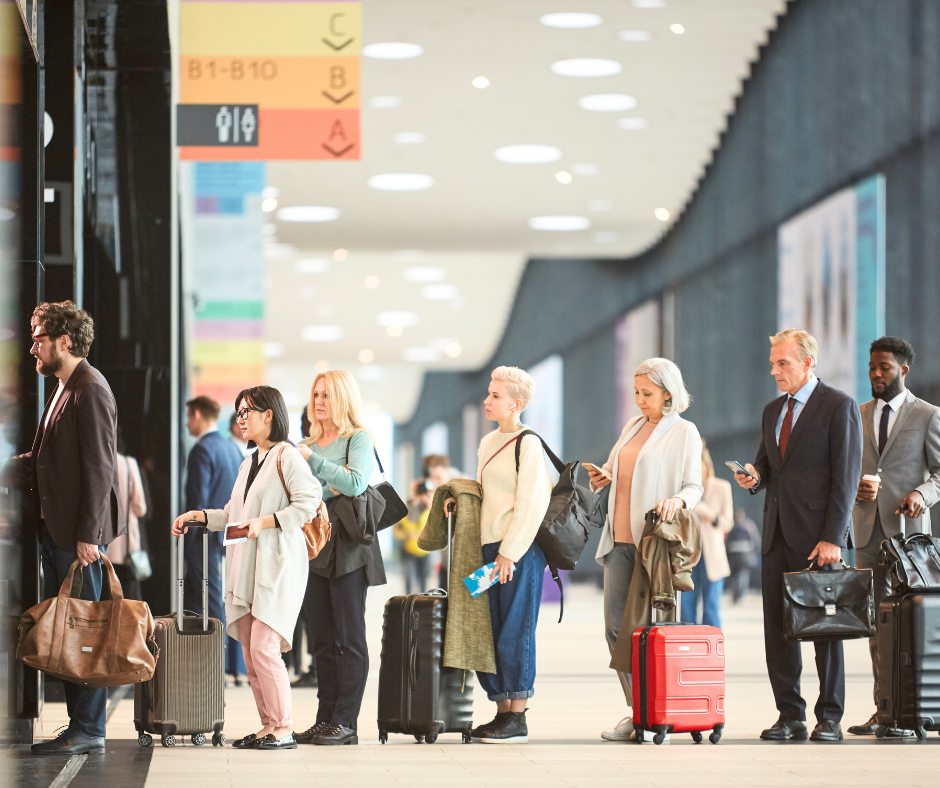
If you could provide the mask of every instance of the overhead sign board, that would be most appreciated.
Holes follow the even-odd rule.
[[[189,146],[241,146],[258,147],[258,105],[236,105],[190,104],[179,106],[177,116],[177,144]]]

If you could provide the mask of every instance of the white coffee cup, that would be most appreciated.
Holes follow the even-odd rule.
[[[867,482],[869,487],[873,488],[873,492],[877,495],[881,480],[880,476],[876,474],[867,474],[862,476],[862,481]]]

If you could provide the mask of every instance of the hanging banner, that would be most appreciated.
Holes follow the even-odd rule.
[[[177,140],[181,159],[206,161],[269,160],[358,160],[360,156],[360,97],[361,3],[357,2],[250,0],[182,0],[180,7],[180,97]]]

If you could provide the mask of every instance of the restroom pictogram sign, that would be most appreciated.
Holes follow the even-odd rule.
[[[177,144],[188,146],[214,146],[229,147],[238,146],[257,147],[259,143],[258,124],[258,105],[179,105],[177,116]]]

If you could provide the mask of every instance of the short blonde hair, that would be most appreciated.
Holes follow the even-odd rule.
[[[506,366],[500,366],[493,370],[491,378],[504,384],[512,398],[522,400],[522,406],[520,412],[526,409],[530,403],[535,393],[536,383],[531,375],[518,367]]]
[[[798,329],[791,328],[782,331],[775,335],[770,337],[771,346],[787,341],[791,339],[795,341],[800,361],[803,361],[808,355],[811,359],[811,370],[815,370],[818,357],[818,345],[816,340],[809,332]]]
[[[321,378],[325,380],[326,389],[332,412],[332,419],[339,431],[339,436],[347,438],[362,430],[374,438],[364,425],[362,401],[358,385],[352,374],[345,370],[330,370],[318,374],[315,378],[311,390],[308,412],[311,423],[309,438],[301,442],[309,446],[323,438],[323,427],[315,417],[314,391]]]
[[[640,363],[635,372],[635,377],[645,376],[655,385],[670,395],[664,406],[663,415],[669,415],[673,413],[682,413],[688,408],[691,402],[691,398],[685,386],[681,372],[676,364],[670,360],[662,358],[652,358]]]

